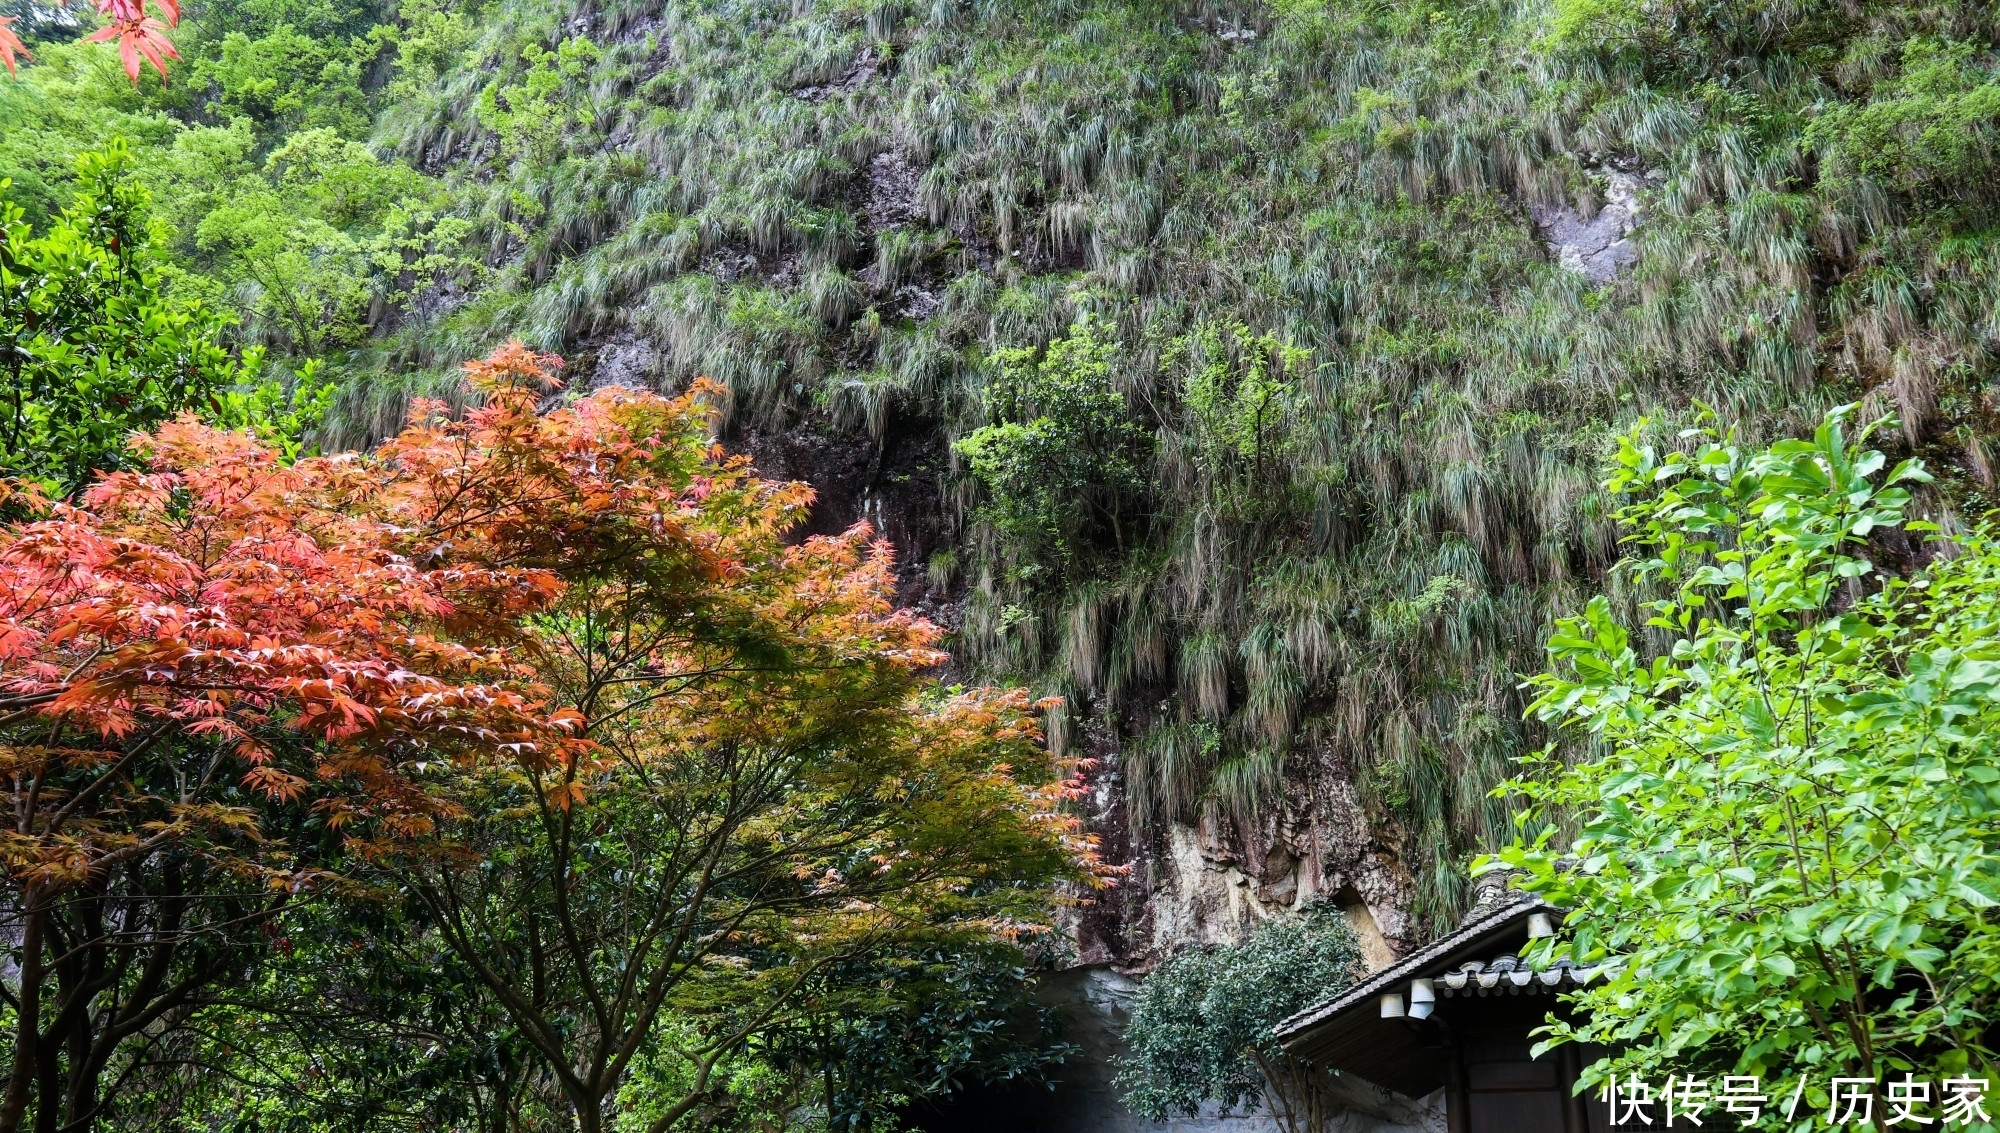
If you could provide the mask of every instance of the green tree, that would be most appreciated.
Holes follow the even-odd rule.
[[[197,64],[191,82],[207,86],[214,103],[211,112],[223,117],[245,115],[264,127],[336,128],[350,135],[366,134],[373,116],[360,77],[383,47],[379,39],[358,37],[346,41],[312,36],[283,23],[265,35],[254,38],[240,31],[230,31],[221,38],[214,54]]]
[[[1260,1101],[1288,1133],[1309,1133],[1324,1127],[1326,1072],[1283,1052],[1274,1037],[1275,1024],[1349,986],[1362,966],[1358,945],[1338,906],[1318,901],[1297,912],[1262,923],[1242,946],[1189,949],[1166,958],[1144,983],[1135,1002],[1126,1040],[1133,1054],[1122,1062],[1118,1083],[1130,1108],[1152,1121],[1196,1113],[1207,1101],[1229,1108]]]
[[[219,298],[241,311],[246,336],[288,353],[312,356],[359,346],[380,313],[441,278],[470,272],[470,263],[453,251],[468,230],[464,221],[438,216],[442,204],[434,183],[404,164],[379,160],[366,147],[323,128],[294,132],[257,167],[246,164],[252,137],[240,120],[227,130],[188,131],[176,143],[177,166],[202,193],[183,207],[206,278]]]
[[[766,1049],[771,1062],[801,1069],[805,1083],[816,1093],[830,1129],[856,1132],[898,1129],[900,1114],[917,1101],[943,1099],[968,1083],[1039,1082],[1077,1048],[1060,1040],[1061,1025],[1056,1009],[1034,999],[1026,958],[1016,944],[1002,940],[975,940],[952,945],[890,950],[829,968],[818,1000],[843,1007],[840,1011],[806,1015],[770,1036]]]
[[[1589,1067],[1585,1082],[1674,1072],[1761,1075],[1767,1092],[1789,1097],[1804,1078],[1806,1113],[1825,1113],[1827,1078],[1994,1076],[1990,1028],[2000,996],[2000,768],[2000,543],[1983,527],[1909,579],[1876,567],[1867,553],[1929,526],[1905,520],[1910,484],[1929,478],[1913,460],[1883,475],[1884,456],[1849,438],[1839,410],[1813,436],[1750,453],[1711,431],[1667,451],[1626,436],[1608,487],[1630,501],[1619,515],[1630,534],[1622,576],[1660,596],[1645,604],[1645,636],[1623,626],[1606,597],[1559,625],[1547,646],[1555,669],[1536,678],[1535,714],[1589,742],[1590,759],[1543,751],[1511,787],[1548,826],[1491,861],[1527,870],[1526,887],[1572,909],[1564,935],[1539,953],[1613,963],[1612,977],[1575,996],[1579,1022],[1551,1022],[1546,1043],[1593,1042],[1620,1052]]]
[[[1842,185],[1857,178],[1865,178],[1886,190],[1934,204],[1948,204],[1991,191],[1982,183],[2000,151],[2000,75],[1995,72],[1991,51],[1974,43],[1915,38],[1903,45],[1900,74],[1880,84],[1867,102],[1835,105],[1813,120],[1802,133],[1802,144],[1820,153],[1828,185]]]
[[[483,1004],[466,970],[393,894],[344,888],[275,911],[259,924],[237,926],[236,971],[210,1002],[170,1014],[119,1069],[113,1122],[127,1133],[378,1133],[446,1130],[506,1133],[537,1113],[529,1065],[517,1036]],[[323,864],[351,867],[332,846]]]
[[[558,757],[437,770],[439,795],[452,809],[429,840],[384,861],[553,1082],[564,1121],[584,1133],[615,1127],[617,1100],[637,1068],[674,1093],[653,1097],[643,1133],[663,1133],[710,1106],[748,1045],[793,1022],[868,1008],[879,993],[824,976],[869,959],[1047,929],[1056,882],[1097,877],[1096,859],[1019,692],[942,690],[923,674],[942,661],[935,628],[890,607],[891,566],[863,528],[794,545],[783,537],[801,519],[809,488],[760,481],[709,443],[709,382],[674,400],[608,389],[548,415],[537,412],[548,363],[515,344],[471,369],[488,401],[471,419],[495,441],[458,474],[467,490],[439,494],[438,539],[519,570],[552,557],[581,564],[517,644],[536,687],[570,709],[561,719],[575,739]],[[381,450],[384,464],[419,465],[459,451],[465,428],[438,421]],[[519,499],[536,508],[497,523],[488,516]],[[482,525],[507,539],[473,546]]]
[[[74,194],[76,163],[82,154],[103,149],[118,137],[128,140],[137,155],[171,142],[177,124],[123,79],[115,53],[87,43],[37,42],[37,65],[22,70],[18,81],[0,81],[0,156],[0,177],[14,182],[7,196],[25,211],[25,221],[39,231],[51,227]]]
[[[41,481],[66,494],[86,484],[94,471],[121,465],[127,436],[187,409],[203,407],[225,390],[254,384],[263,358],[257,349],[236,353],[224,344],[232,319],[198,301],[177,299],[168,288],[163,231],[148,217],[148,194],[132,177],[130,147],[116,143],[79,161],[76,199],[46,234],[38,236],[22,221],[22,208],[0,198],[0,435],[0,466],[7,474]]]
[[[522,45],[516,65],[496,77],[481,92],[478,104],[479,122],[499,135],[503,157],[527,168],[546,167],[559,159],[573,137],[591,124],[592,108],[589,98],[578,94],[578,86],[601,53],[590,39],[573,37],[562,40],[553,50],[533,42]]]
[[[1121,551],[1127,543],[1123,515],[1144,492],[1152,438],[1133,418],[1115,381],[1121,351],[1099,323],[1087,318],[1042,350],[1005,349],[991,356],[995,373],[984,397],[989,423],[959,440],[954,447],[988,494],[980,515],[1021,552],[1020,571],[1075,574],[1106,539]]]

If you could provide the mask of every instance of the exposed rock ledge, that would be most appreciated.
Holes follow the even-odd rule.
[[[1587,217],[1569,204],[1552,205],[1530,204],[1528,210],[1552,256],[1561,264],[1598,284],[1610,283],[1637,260],[1638,249],[1632,238],[1644,211],[1640,193],[1646,183],[1640,176],[1607,166],[1597,172],[1605,186],[1604,202],[1594,215]]]

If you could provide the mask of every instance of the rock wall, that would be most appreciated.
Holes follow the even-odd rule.
[[[1416,886],[1383,833],[1372,826],[1347,769],[1329,752],[1299,751],[1279,806],[1254,827],[1214,819],[1195,825],[1134,823],[1127,802],[1118,729],[1101,717],[1085,723],[1079,740],[1096,765],[1091,821],[1111,862],[1129,867],[1123,882],[1077,907],[1066,926],[1073,946],[1043,982],[1043,994],[1064,1008],[1079,1053],[1051,1089],[972,1091],[942,1110],[912,1117],[923,1128],[960,1133],[1279,1133],[1268,1114],[1214,1112],[1166,1123],[1146,1122],[1122,1107],[1113,1080],[1133,994],[1161,955],[1180,945],[1238,943],[1261,921],[1318,897],[1340,903],[1372,971],[1418,942],[1409,909]],[[923,569],[932,555],[948,548],[941,484],[946,457],[937,433],[923,422],[893,421],[878,441],[807,419],[784,429],[740,428],[726,440],[768,476],[808,481],[819,495],[804,535],[837,532],[865,519],[896,549],[899,600],[948,628],[956,626],[963,602]],[[1345,1113],[1328,1133],[1443,1133],[1438,1100],[1416,1105],[1356,1081],[1346,1086]],[[658,355],[646,342],[621,335],[604,341],[581,359],[593,385],[648,383]]]
[[[1415,883],[1370,823],[1344,767],[1325,753],[1303,753],[1282,804],[1257,827],[1218,821],[1136,830],[1129,813],[1116,743],[1102,724],[1084,730],[1098,769],[1091,821],[1112,861],[1130,868],[1125,883],[1080,908],[1070,925],[1076,956],[1045,982],[1045,993],[1065,1007],[1080,1052],[1057,1087],[1020,1126],[1053,1133],[1277,1133],[1277,1124],[1264,1113],[1211,1113],[1167,1123],[1144,1122],[1122,1107],[1112,1081],[1133,994],[1160,956],[1179,945],[1239,943],[1261,921],[1313,899],[1330,897],[1340,903],[1371,971],[1387,966],[1417,941],[1409,909]],[[1340,1100],[1347,1112],[1330,1127],[1330,1133],[1444,1133],[1441,1096],[1418,1105],[1359,1081],[1345,1083]]]
[[[1372,826],[1345,768],[1328,752],[1301,751],[1282,801],[1259,825],[1248,827],[1221,819],[1151,828],[1133,822],[1127,806],[1119,749],[1102,726],[1085,730],[1098,768],[1091,821],[1110,860],[1130,870],[1124,883],[1079,913],[1074,926],[1078,965],[1108,964],[1132,974],[1144,973],[1160,953],[1181,945],[1239,943],[1258,922],[1314,899],[1332,899],[1342,906],[1372,970],[1385,966],[1418,941],[1409,909],[1416,885],[1386,839]]]
[[[1527,208],[1554,260],[1600,285],[1614,280],[1638,259],[1638,248],[1633,239],[1643,213],[1642,193],[1648,179],[1629,170],[1609,164],[1589,170],[1595,188],[1602,189],[1602,202],[1593,213],[1571,204],[1530,204]]]

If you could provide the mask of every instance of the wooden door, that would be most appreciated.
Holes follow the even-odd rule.
[[[1584,1100],[1572,1097],[1569,1091],[1577,1076],[1578,1060],[1573,1048],[1560,1048],[1539,1058],[1532,1057],[1533,1030],[1543,1024],[1554,1002],[1550,997],[1524,995],[1484,997],[1452,1002],[1448,1027],[1455,1047],[1447,1115],[1451,1133],[1601,1133],[1601,1122],[1593,1124]]]
[[[1570,1111],[1559,1060],[1554,1053],[1534,1060],[1527,1040],[1510,1041],[1472,1041],[1463,1048],[1465,1095],[1468,1107],[1467,1133],[1587,1133],[1569,1128]]]

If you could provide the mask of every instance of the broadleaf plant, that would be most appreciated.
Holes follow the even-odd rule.
[[[232,320],[224,311],[169,292],[165,232],[150,215],[148,193],[134,177],[132,149],[121,141],[78,159],[78,190],[70,206],[45,233],[36,233],[22,220],[23,208],[7,199],[8,182],[0,181],[0,473],[29,479],[62,495],[81,491],[96,472],[130,464],[126,441],[134,431],[153,428],[185,410],[217,407],[230,391],[258,389],[263,353],[258,347],[235,353],[224,342]]]
[[[1622,441],[1608,489],[1629,501],[1620,513],[1631,552],[1620,573],[1646,594],[1644,633],[1627,628],[1605,596],[1559,625],[1547,644],[1554,670],[1534,678],[1533,714],[1588,741],[1580,759],[1552,746],[1507,787],[1541,829],[1480,865],[1524,870],[1522,886],[1572,910],[1561,935],[1537,948],[1538,960],[1610,961],[1614,975],[1572,997],[1576,1021],[1550,1021],[1541,1048],[1581,1041],[1615,1052],[1587,1067],[1582,1088],[1682,1076],[1757,1075],[1771,1104],[1761,1128],[1802,1128],[1826,1116],[1832,1077],[1929,1082],[1934,1108],[1949,1077],[1996,1078],[1989,1029],[2000,990],[2000,939],[1992,910],[2000,899],[2000,778],[1993,735],[2000,716],[2000,543],[1983,527],[1908,578],[1880,567],[1868,555],[1935,527],[1908,519],[1912,485],[1929,479],[1915,460],[1890,469],[1839,409],[1812,436],[1750,453],[1712,430],[1682,435],[1683,445],[1662,451],[1632,432]]]
[[[1261,1105],[1286,1133],[1307,1133],[1328,1127],[1330,1074],[1326,1069],[1283,1051],[1274,1033],[1278,1022],[1348,987],[1362,967],[1358,943],[1336,904],[1320,901],[1260,924],[1242,945],[1192,948],[1165,958],[1139,991],[1125,1037],[1132,1055],[1121,1061],[1118,1082],[1128,1108],[1154,1122],[1199,1113],[1207,1103],[1230,1109]]]

